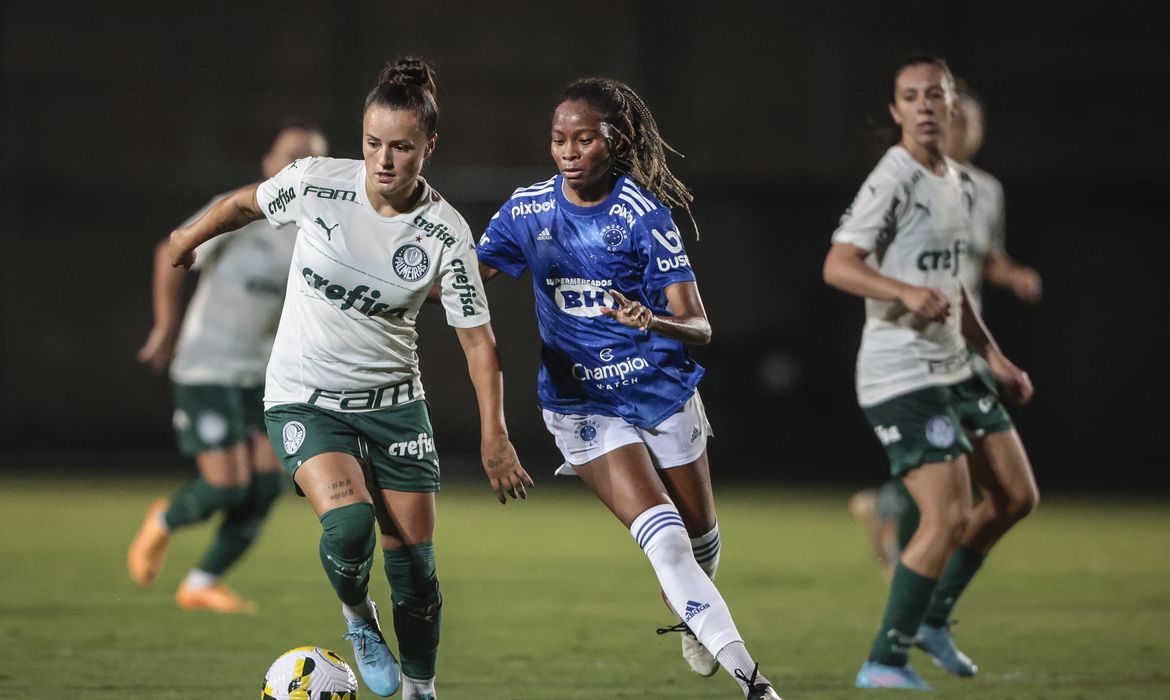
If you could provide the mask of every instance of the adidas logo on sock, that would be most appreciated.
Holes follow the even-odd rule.
[[[696,615],[704,610],[708,609],[710,605],[706,603],[700,603],[689,599],[686,604],[684,621],[689,621]]]

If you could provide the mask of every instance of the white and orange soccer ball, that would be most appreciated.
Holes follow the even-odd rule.
[[[335,652],[320,647],[302,646],[289,650],[276,659],[265,675],[261,700],[358,700],[358,682],[350,666]]]

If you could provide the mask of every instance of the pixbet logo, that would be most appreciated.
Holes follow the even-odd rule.
[[[609,215],[615,215],[623,217],[626,222],[631,229],[635,226],[635,219],[633,213],[624,204],[618,203],[612,206],[608,212]]]
[[[543,202],[527,202],[514,205],[511,209],[511,215],[514,220],[518,216],[542,213],[550,211],[555,208],[555,200],[550,199]]]

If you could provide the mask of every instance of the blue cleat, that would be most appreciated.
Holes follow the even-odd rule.
[[[919,628],[915,640],[915,645],[928,653],[934,664],[942,668],[949,673],[962,677],[972,677],[977,673],[978,667],[964,653],[957,649],[950,631],[950,626],[934,627],[923,623]]]
[[[930,691],[934,689],[922,680],[909,666],[894,666],[882,664],[872,661],[866,661],[857,674],[855,684],[856,688],[886,688]]]
[[[371,602],[374,612],[374,620],[365,620],[347,621],[348,631],[343,637],[352,643],[358,669],[363,680],[370,691],[379,696],[387,697],[395,693],[401,685],[400,668],[381,631],[378,620],[376,606]]]

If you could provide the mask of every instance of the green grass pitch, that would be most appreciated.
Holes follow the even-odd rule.
[[[317,550],[319,527],[307,504],[286,491],[257,545],[227,581],[262,607],[254,617],[179,611],[172,597],[183,574],[197,559],[212,530],[207,524],[178,533],[159,581],[147,590],[133,586],[125,570],[125,550],[151,498],[172,492],[179,481],[123,478],[72,480],[56,477],[0,477],[0,697],[83,700],[257,698],[264,670],[283,650],[303,644],[326,646],[352,660],[338,606],[321,570]],[[672,621],[660,601],[652,570],[623,528],[579,484],[543,477],[527,502],[498,506],[483,483],[452,483],[440,494],[437,551],[445,602],[438,689],[443,700],[477,699],[735,698],[740,696],[726,673],[699,679],[680,660],[677,636],[657,637],[653,628]],[[947,678],[917,651],[911,661],[942,697],[1012,699],[1170,697],[1170,518],[1152,502],[1104,502],[1051,498],[1000,545],[956,612],[960,644],[982,667],[977,679]],[[716,486],[724,548],[718,583],[752,652],[786,699],[899,698],[897,691],[855,691],[850,684],[879,621],[887,587],[860,530],[846,512],[847,492]],[[379,558],[372,584],[376,601],[389,598]]]

